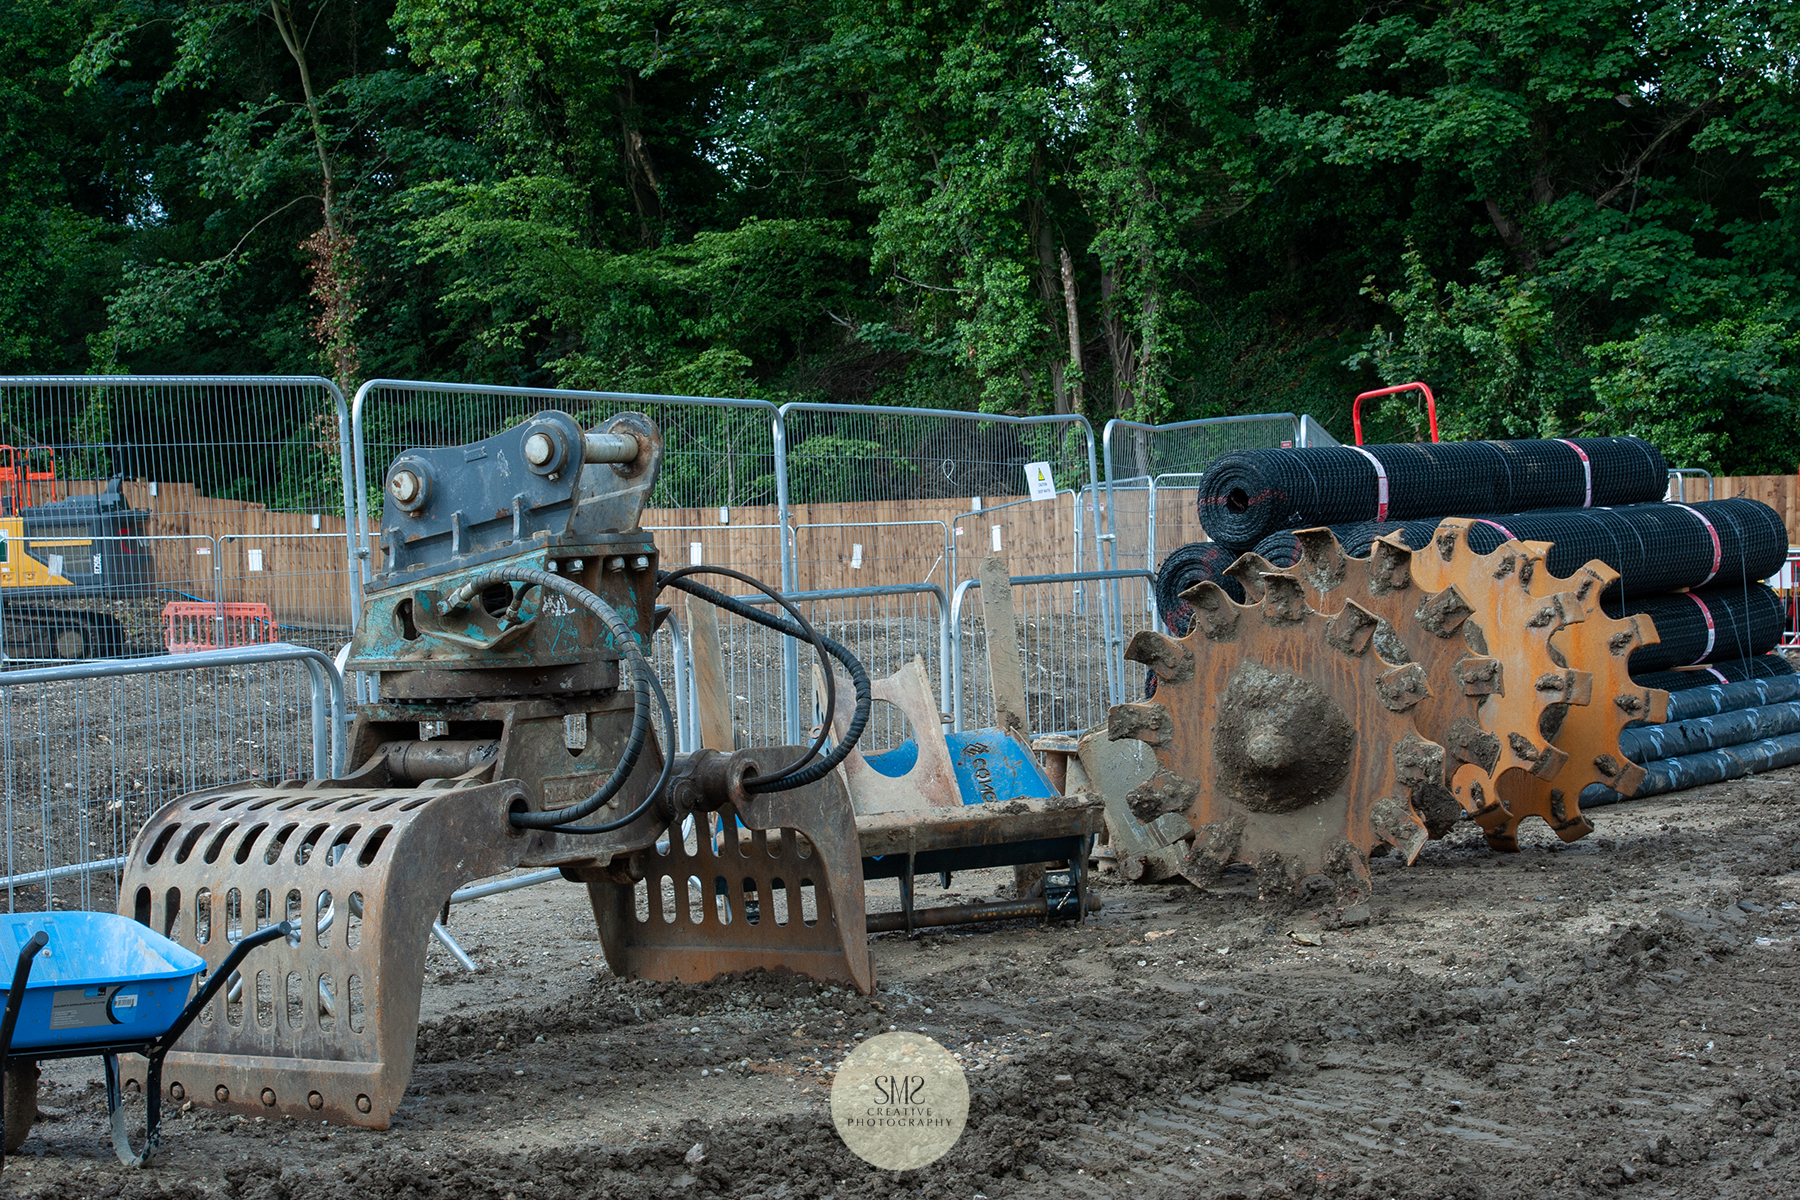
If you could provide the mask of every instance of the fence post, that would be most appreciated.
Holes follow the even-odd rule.
[[[780,542],[781,589],[784,594],[798,590],[797,571],[791,524],[785,409],[778,408],[771,417],[776,480],[778,535]],[[806,724],[800,711],[798,646],[792,638],[783,638],[781,677],[787,741],[793,746],[803,743]]]

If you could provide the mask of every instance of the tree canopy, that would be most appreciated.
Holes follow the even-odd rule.
[[[1254,411],[1310,412],[1343,435],[1355,392],[1418,378],[1437,389],[1445,437],[1641,433],[1678,463],[1738,473],[1792,471],[1800,454],[1798,10],[1769,0],[1407,0],[1375,7],[1314,0],[8,0],[0,4],[0,372],[327,373],[345,384],[385,376],[1171,420]],[[1373,416],[1374,437],[1420,437],[1416,400],[1396,397]]]

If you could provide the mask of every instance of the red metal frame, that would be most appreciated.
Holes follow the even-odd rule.
[[[1353,421],[1355,445],[1363,445],[1363,431],[1360,413],[1362,400],[1415,390],[1422,391],[1426,399],[1432,443],[1440,441],[1434,395],[1429,386],[1422,382],[1415,381],[1409,383],[1366,392],[1356,396],[1353,406]]]
[[[9,515],[17,515],[26,508],[33,507],[32,484],[48,484],[48,500],[56,500],[56,477],[54,451],[51,447],[18,447],[0,443],[0,507]],[[32,471],[32,460],[36,455],[49,458],[49,471]]]

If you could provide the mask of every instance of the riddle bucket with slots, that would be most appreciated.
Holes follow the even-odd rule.
[[[164,1076],[170,1100],[193,1098],[247,1114],[319,1119],[386,1129],[410,1077],[426,949],[433,920],[450,891],[472,879],[510,869],[524,853],[524,839],[512,836],[505,815],[520,793],[511,783],[448,790],[224,787],[189,796],[157,813],[135,845],[120,894],[139,921],[204,958],[214,971],[243,934],[286,919],[300,935],[266,949],[243,980],[228,982],[165,1061]]]

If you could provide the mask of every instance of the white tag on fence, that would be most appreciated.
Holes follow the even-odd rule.
[[[730,522],[730,511],[728,506],[721,505],[718,509],[718,524],[727,526]]]
[[[158,483],[152,480],[148,485],[148,495],[153,498],[158,495]]]
[[[1028,463],[1025,468],[1030,498],[1034,501],[1053,500],[1057,494],[1050,466],[1047,462]]]
[[[703,561],[703,545],[700,541],[690,542],[690,565],[701,565]]]
[[[50,575],[63,576],[64,564],[64,555],[52,553],[47,556],[47,565]]]
[[[260,572],[264,571],[263,550],[256,548],[246,549],[247,569],[253,572]]]
[[[862,566],[863,554],[863,546],[859,543],[854,543],[853,546],[851,559],[849,564],[851,569],[860,570]]]
[[[1002,543],[1001,526],[997,524],[991,526],[991,533],[992,551],[999,552],[1002,548]]]

